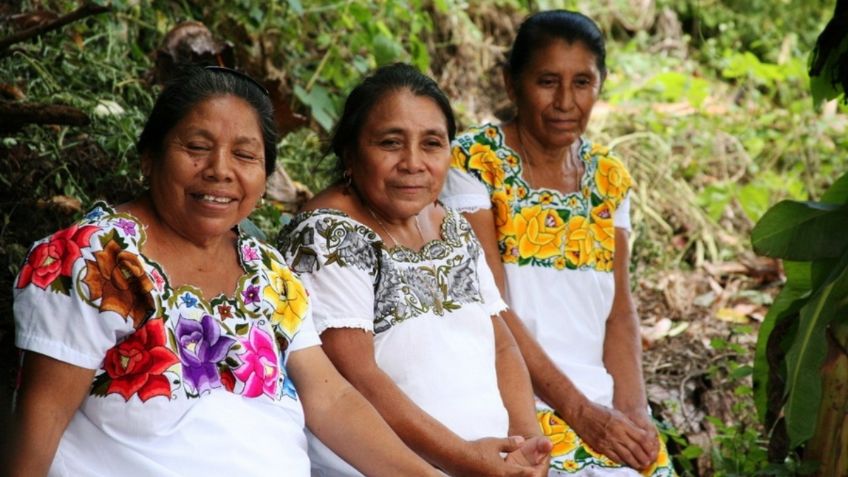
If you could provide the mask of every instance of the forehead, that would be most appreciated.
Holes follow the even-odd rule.
[[[433,98],[425,95],[417,95],[405,87],[385,93],[374,105],[368,114],[363,126],[363,133],[374,132],[386,129],[406,129],[447,131],[447,119],[442,110]]]
[[[537,73],[547,71],[556,72],[566,70],[571,71],[581,71],[599,73],[597,65],[597,56],[582,41],[568,42],[557,37],[535,49],[527,65],[526,71]]]
[[[253,106],[243,98],[233,95],[216,95],[195,103],[186,113],[184,117],[175,125],[174,130],[185,130],[202,129],[215,132],[262,137],[259,115]]]

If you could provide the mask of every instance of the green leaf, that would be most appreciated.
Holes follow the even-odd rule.
[[[794,448],[808,440],[814,432],[821,396],[821,383],[820,368],[825,358],[828,348],[826,331],[829,324],[842,316],[848,308],[848,253],[844,253],[834,271],[825,285],[815,291],[807,304],[801,308],[799,327],[796,338],[786,357],[787,369],[787,386],[789,390],[785,410],[787,429],[790,440],[790,447]]]
[[[373,38],[372,51],[378,66],[380,66],[395,62],[400,58],[404,51],[401,45],[396,41],[383,33],[379,33]]]
[[[787,275],[787,283],[775,299],[760,327],[754,359],[753,382],[755,403],[760,420],[765,425],[769,427],[774,416],[769,416],[769,399],[772,382],[772,375],[781,371],[770,369],[767,355],[769,340],[775,328],[786,334],[786,325],[783,321],[795,317],[803,305],[808,302],[810,291],[810,264],[806,262],[784,262],[784,269]],[[780,396],[785,393],[780,389]],[[779,340],[786,336],[778,336]]]
[[[848,230],[848,205],[841,206],[814,202],[801,202],[785,200],[780,202],[767,211],[752,231],[752,243],[754,251],[758,254],[791,260],[812,260],[839,257],[848,244],[848,235],[834,232],[841,230]]]
[[[327,89],[320,85],[314,85],[311,91],[308,92],[299,85],[296,85],[294,91],[297,98],[311,109],[312,116],[326,131],[330,131],[335,120],[336,114],[334,105]]]
[[[290,8],[298,15],[302,15],[304,11],[303,7],[300,1],[301,0],[287,0],[287,3]]]
[[[820,201],[825,203],[836,204],[844,204],[848,203],[848,173],[845,173],[834,182],[823,195]]]

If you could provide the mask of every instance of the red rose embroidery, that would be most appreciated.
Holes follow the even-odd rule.
[[[111,379],[106,394],[118,393],[127,400],[136,393],[143,402],[155,396],[164,396],[170,398],[171,393],[169,380],[162,374],[169,368],[179,362],[179,358],[165,346],[166,340],[165,328],[161,319],[152,319],[125,340],[107,352],[104,362],[104,368]]]
[[[22,288],[32,283],[40,288],[45,289],[60,276],[70,277],[72,270],[73,264],[81,255],[81,247],[87,247],[92,234],[99,230],[96,226],[83,226],[74,225],[66,229],[58,232],[51,236],[48,242],[40,244],[31,252],[18,277],[17,288]]]

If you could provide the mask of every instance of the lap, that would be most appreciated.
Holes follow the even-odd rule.
[[[537,418],[544,434],[551,440],[553,447],[551,454],[549,477],[568,475],[583,477],[665,477],[676,476],[664,443],[660,438],[660,451],[656,462],[649,468],[642,472],[618,464],[593,449],[581,439],[571,427],[549,407],[542,403],[537,401]]]

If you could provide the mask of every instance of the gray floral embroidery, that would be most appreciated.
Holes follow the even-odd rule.
[[[369,272],[374,282],[374,333],[380,333],[405,320],[430,312],[440,316],[458,309],[465,303],[483,302],[476,268],[481,247],[467,221],[456,211],[448,210],[441,228],[442,239],[429,242],[418,252],[401,246],[388,249],[374,231],[337,210],[321,209],[297,215],[281,235],[280,249],[292,259],[291,268],[302,273],[311,273],[323,266],[355,267]],[[320,236],[325,243],[325,251],[313,244]]]

